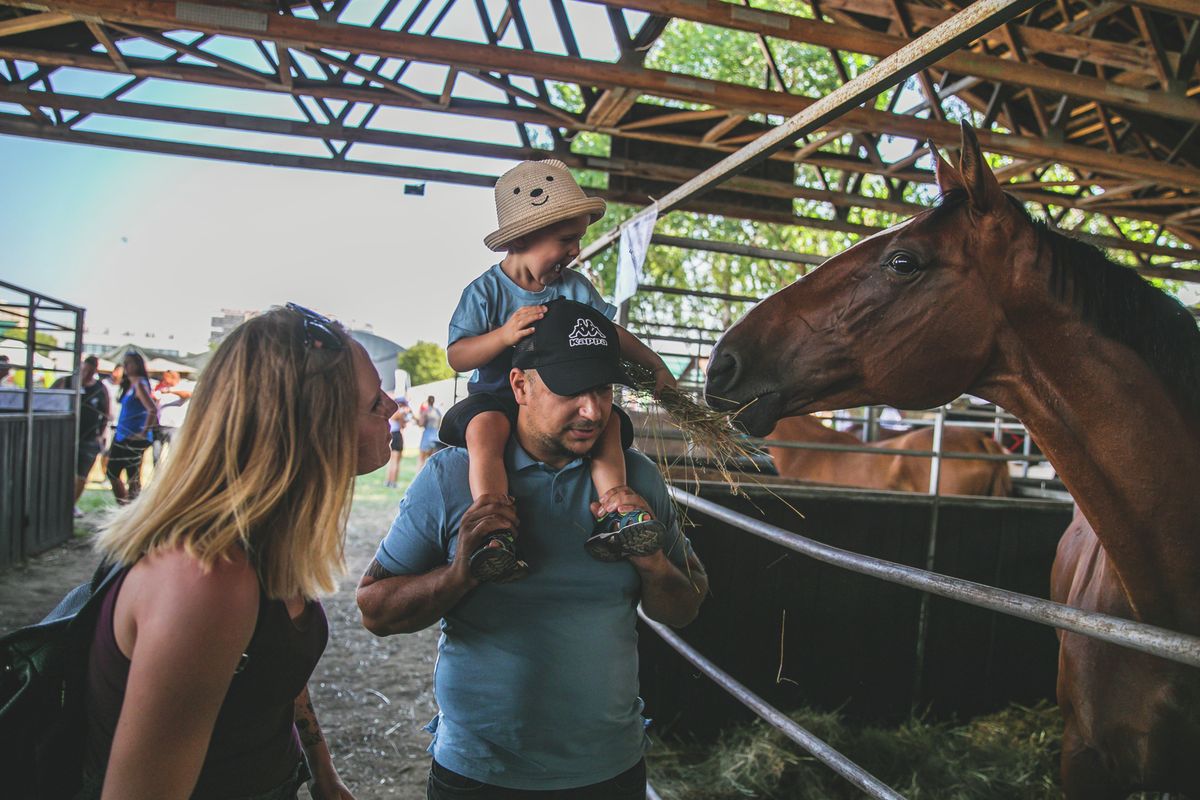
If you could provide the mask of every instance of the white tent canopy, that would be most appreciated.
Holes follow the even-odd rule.
[[[173,371],[183,374],[193,374],[196,370],[194,367],[167,359],[162,357],[157,357],[146,361],[146,366],[147,372],[155,373],[169,371]]]

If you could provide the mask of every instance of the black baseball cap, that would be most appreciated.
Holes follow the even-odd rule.
[[[618,383],[632,386],[632,381],[623,369],[616,326],[600,312],[590,306],[561,297],[546,304],[546,314],[535,325],[534,333],[517,345],[512,364],[519,369],[536,369],[541,379],[552,392],[559,395],[574,395],[602,385]]]

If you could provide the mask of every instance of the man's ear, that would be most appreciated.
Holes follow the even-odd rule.
[[[527,236],[520,236],[512,240],[503,246],[511,253],[520,253],[527,249],[529,244]]]
[[[524,370],[517,368],[511,368],[509,376],[510,383],[515,399],[519,405],[526,405],[529,401],[529,393],[530,383],[529,378]]]

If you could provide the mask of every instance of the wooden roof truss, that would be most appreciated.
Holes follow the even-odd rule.
[[[207,158],[489,186],[503,166],[492,161],[554,156],[608,176],[602,197],[643,207],[654,192],[678,185],[815,102],[790,84],[777,55],[781,43],[800,43],[826,54],[843,83],[853,77],[844,53],[882,58],[956,13],[965,0],[448,0],[336,0],[299,5],[227,0],[0,0],[0,133]],[[917,211],[933,195],[917,188],[933,180],[921,157],[926,140],[952,150],[958,143],[957,117],[970,112],[985,150],[1003,157],[999,172],[1010,192],[1040,209],[1051,223],[1097,244],[1126,252],[1147,275],[1200,282],[1195,249],[1200,246],[1200,8],[1193,0],[1053,0],[928,66],[914,77],[920,101],[901,109],[897,90],[884,102],[853,109],[814,134],[773,152],[764,163],[681,205],[686,209],[862,235]],[[752,39],[763,69],[758,83],[714,80],[699,57],[688,74],[651,68],[645,59],[671,24],[715,26]],[[428,113],[454,118],[457,137],[429,134]],[[605,134],[607,148],[580,133]]]

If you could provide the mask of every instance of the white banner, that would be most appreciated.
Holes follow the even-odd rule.
[[[649,213],[622,229],[619,245],[619,256],[614,294],[614,305],[619,305],[634,295],[641,280],[642,274],[641,268],[646,256],[657,218],[657,209],[653,208]]]

